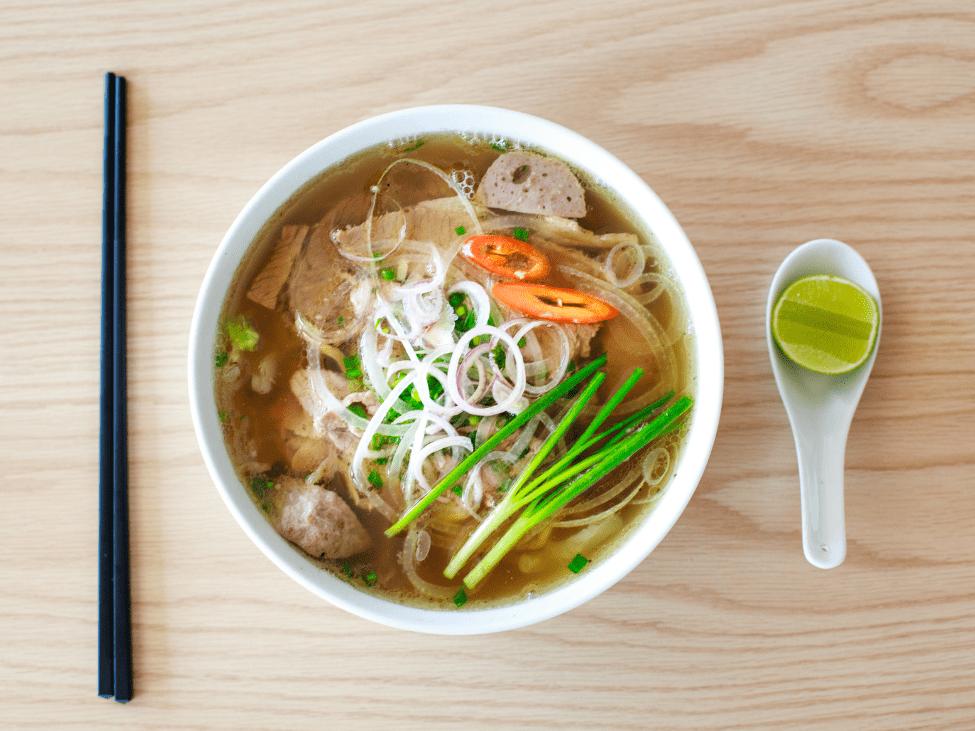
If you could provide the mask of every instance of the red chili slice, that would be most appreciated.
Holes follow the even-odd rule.
[[[534,283],[505,282],[494,285],[492,292],[495,298],[506,305],[525,314],[535,318],[564,323],[592,323],[607,320],[618,315],[617,310],[607,303],[593,296],[574,289],[560,288]]]
[[[551,271],[550,263],[544,255],[529,244],[513,237],[498,235],[475,235],[466,240],[462,248],[462,253],[469,259],[492,273],[509,278],[521,280],[535,280],[546,276]]]

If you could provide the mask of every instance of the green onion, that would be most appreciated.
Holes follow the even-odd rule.
[[[528,229],[523,228],[519,227],[515,227],[513,233],[513,237],[524,242],[527,242],[529,235]]]
[[[367,413],[365,408],[362,404],[354,403],[348,406],[349,411],[363,419],[368,418]]]
[[[383,280],[390,281],[394,280],[396,275],[392,268],[385,268],[380,271],[380,276]]]
[[[424,144],[425,140],[421,139],[411,146],[404,148],[403,152],[411,152],[416,150]]]
[[[466,603],[468,598],[463,588],[460,588],[454,596],[453,599],[454,604],[458,607],[462,606]]]
[[[374,570],[367,566],[361,569],[360,574],[365,584],[370,587],[376,584],[377,580],[377,575]]]
[[[504,350],[501,345],[497,345],[491,350],[491,354],[498,368],[503,368],[505,364],[506,360],[506,355]]]
[[[448,296],[448,302],[451,308],[455,309],[459,306],[464,302],[466,296],[461,292],[454,292]]]
[[[463,487],[459,483],[454,485],[451,489],[453,493],[459,496],[461,496],[463,492]]]
[[[229,354],[225,351],[220,351],[216,353],[214,360],[216,368],[220,368],[226,365],[229,359]]]
[[[462,225],[455,228],[455,233],[459,236],[464,235],[466,232],[466,228]]]
[[[259,340],[259,335],[250,320],[244,315],[239,315],[236,319],[226,324],[227,332],[235,347],[243,351],[253,351]]]
[[[606,355],[603,354],[532,403],[527,408],[506,424],[463,460],[431,489],[429,493],[412,507],[395,523],[386,530],[386,536],[393,536],[400,532],[441,495],[446,490],[455,483],[461,475],[465,474],[489,452],[511,434],[526,423],[537,414],[547,408],[578,383],[587,378],[606,363]]]
[[[348,563],[349,562],[344,562],[342,568],[343,573],[345,573],[347,577],[351,578],[355,575]]]
[[[596,456],[600,460],[590,469],[580,474],[565,487],[543,494],[538,491],[532,492],[533,501],[528,505],[502,537],[464,579],[464,584],[470,589],[474,588],[484,577],[521,539],[527,532],[551,516],[569,502],[607,475],[633,454],[672,427],[675,421],[685,415],[693,401],[685,395],[660,415],[616,444],[606,447]]]
[[[570,562],[567,567],[569,571],[578,574],[590,561],[580,554],[577,554]]]
[[[477,527],[465,543],[452,558],[444,572],[446,578],[453,578],[460,569],[480,546],[498,527],[521,507],[517,502],[522,487],[532,474],[555,447],[596,392],[606,377],[604,373],[597,373],[589,382],[583,392],[573,404],[552,433],[541,446],[533,458],[506,492],[505,497]]]
[[[350,368],[346,370],[346,375],[349,380],[362,379],[362,371],[357,367],[355,368]]]
[[[375,488],[380,490],[383,486],[383,481],[377,470],[372,470],[368,476],[368,482]]]

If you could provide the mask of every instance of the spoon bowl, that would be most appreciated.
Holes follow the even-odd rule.
[[[803,548],[807,561],[820,568],[833,568],[842,563],[846,554],[846,544],[843,477],[846,442],[853,416],[873,366],[880,340],[880,327],[872,352],[865,362],[848,373],[833,375],[816,373],[794,363],[784,355],[775,342],[771,330],[772,311],[781,293],[793,282],[803,277],[821,274],[840,276],[859,285],[873,296],[877,303],[882,326],[882,311],[879,289],[869,265],[855,250],[842,242],[830,239],[817,239],[799,246],[783,262],[772,280],[766,309],[766,335],[773,373],[793,431],[799,467]]]

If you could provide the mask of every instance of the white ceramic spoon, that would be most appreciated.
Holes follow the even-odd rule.
[[[866,362],[849,373],[838,375],[818,374],[795,364],[780,351],[771,334],[771,314],[778,297],[788,285],[802,277],[819,274],[841,276],[860,285],[875,298],[880,309],[880,293],[872,271],[864,259],[852,248],[836,240],[818,239],[801,245],[786,258],[774,276],[769,293],[766,315],[767,343],[774,375],[793,431],[799,465],[803,550],[808,562],[825,570],[842,564],[846,554],[844,502],[844,464],[847,436],[854,413],[872,368],[879,345],[880,330],[872,353]]]

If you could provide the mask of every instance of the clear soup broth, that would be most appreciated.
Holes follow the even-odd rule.
[[[518,519],[519,512],[506,517],[450,579],[444,572],[565,418],[585,382],[562,395],[495,446],[488,459],[462,473],[400,532],[387,536],[388,529],[478,447],[603,352],[605,379],[535,474],[571,453],[603,404],[638,366],[646,372],[599,428],[607,431],[667,396],[667,401],[632,427],[651,421],[682,395],[693,397],[692,336],[687,332],[684,296],[652,231],[640,230],[610,192],[573,170],[585,193],[585,216],[570,217],[505,210],[487,205],[479,184],[499,157],[526,151],[510,141],[447,134],[382,145],[325,172],[294,196],[256,237],[225,303],[215,350],[216,396],[227,447],[240,479],[271,523],[309,560],[362,589],[402,603],[451,609],[503,604],[560,586],[612,551],[649,513],[675,471],[691,411],[537,526],[532,526],[471,589],[462,581]],[[535,254],[502,255],[514,277],[491,271],[470,256],[470,236],[496,234],[523,242],[549,262],[540,285],[579,292],[607,303],[618,314],[594,324],[559,318],[571,303],[555,300],[556,313],[525,312],[497,299],[494,286],[505,281],[521,285],[517,270]],[[564,474],[605,447],[611,435],[565,464],[556,474]]]

